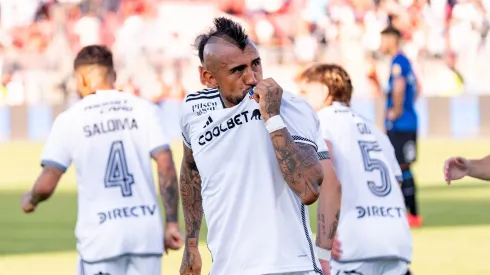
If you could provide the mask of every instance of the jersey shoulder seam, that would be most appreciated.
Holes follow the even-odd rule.
[[[214,88],[210,88],[208,89],[204,89],[200,91],[188,94],[185,98],[184,102],[189,102],[197,100],[201,100],[212,99],[216,98],[220,96],[218,89]]]

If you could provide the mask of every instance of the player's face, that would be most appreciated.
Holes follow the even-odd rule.
[[[256,46],[251,41],[243,50],[231,44],[223,44],[217,45],[213,50],[218,52],[212,62],[216,63],[212,72],[204,72],[204,81],[208,87],[218,88],[226,102],[236,105],[241,102],[250,90],[263,78],[262,73],[262,69],[260,57]]]
[[[320,82],[307,82],[303,81],[299,83],[300,95],[303,98],[313,107],[315,111],[317,111],[324,107],[326,100],[328,96],[328,87]]]
[[[386,34],[385,34],[381,36],[380,51],[384,54],[391,54],[394,48],[395,46],[396,48],[396,37],[392,35]]]

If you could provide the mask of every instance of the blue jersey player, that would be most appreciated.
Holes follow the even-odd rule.
[[[396,156],[403,174],[403,179],[402,188],[404,195],[406,205],[410,213],[408,215],[409,222],[412,227],[418,227],[422,225],[422,220],[417,211],[417,206],[415,194],[415,185],[410,166],[416,159],[416,148],[418,121],[415,108],[415,104],[418,88],[418,83],[409,60],[400,49],[400,40],[401,32],[392,26],[388,26],[382,33],[381,50],[383,53],[392,57],[390,72],[387,90],[386,110],[385,125],[388,136],[395,150]]]

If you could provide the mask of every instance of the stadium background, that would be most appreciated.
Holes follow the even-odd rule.
[[[42,145],[57,114],[77,100],[73,81],[72,60],[77,50],[86,45],[101,43],[108,45],[114,51],[118,73],[118,88],[137,94],[160,105],[165,126],[172,139],[176,163],[180,165],[181,151],[177,116],[180,102],[184,94],[200,89],[197,71],[198,60],[191,46],[193,36],[210,26],[212,17],[220,15],[230,16],[243,23],[259,46],[264,62],[264,75],[273,77],[286,89],[296,92],[294,80],[299,71],[313,61],[337,62],[345,66],[353,78],[355,89],[354,108],[369,118],[381,122],[383,111],[382,93],[369,82],[367,75],[377,74],[383,84],[387,76],[389,61],[378,54],[379,32],[390,19],[404,34],[404,49],[411,58],[422,84],[422,91],[417,103],[420,121],[420,152],[415,174],[419,183],[421,211],[425,222],[424,227],[414,230],[414,274],[490,274],[487,249],[490,245],[490,188],[478,181],[468,180],[449,188],[442,182],[441,168],[444,158],[453,155],[463,155],[476,158],[490,153],[490,90],[488,86],[490,49],[487,44],[489,0],[398,0],[239,0],[177,1],[155,0],[0,0],[0,274],[73,274],[76,265],[75,240],[73,234],[76,216],[76,199],[74,169],[70,169],[53,198],[41,207],[34,215],[26,216],[20,212],[20,195],[30,187],[39,171],[39,158]],[[172,252],[164,260],[164,274],[177,274],[182,252]],[[210,256],[203,245],[204,274],[210,269]]]

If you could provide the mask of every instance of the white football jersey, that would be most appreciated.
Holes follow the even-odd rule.
[[[320,266],[314,253],[312,235],[310,230],[308,209],[288,186],[279,167],[270,137],[260,113],[259,106],[251,96],[247,96],[237,106],[225,108],[217,89],[207,89],[200,92],[188,95],[183,104],[181,119],[181,126],[184,138],[184,144],[192,150],[202,181],[203,208],[208,228],[207,243],[213,259],[211,275],[242,275],[313,271],[320,272]],[[284,93],[281,106],[281,115],[287,126],[288,131],[296,142],[308,144],[318,149],[316,142],[319,135],[319,123],[315,112],[305,101],[288,93]]]
[[[64,171],[73,163],[76,169],[78,196],[78,218],[76,226],[77,249],[84,262],[95,262],[123,255],[161,255],[163,251],[163,226],[154,184],[151,165],[151,154],[169,146],[161,127],[157,107],[146,101],[135,96],[113,90],[104,90],[85,97],[56,118],[42,154],[42,165],[52,165]]]
[[[348,107],[335,101],[334,104],[319,111],[321,130],[324,139],[329,140],[332,144],[331,152],[333,156],[333,163],[342,186],[342,196],[341,213],[338,231],[339,240],[342,244],[343,253],[339,262],[352,262],[381,259],[397,259],[410,262],[412,258],[412,241],[409,226],[407,220],[404,199],[396,177],[401,177],[401,172],[395,157],[393,148],[386,135],[370,122],[354,112]]]

